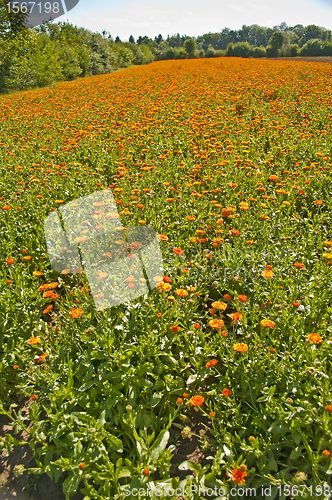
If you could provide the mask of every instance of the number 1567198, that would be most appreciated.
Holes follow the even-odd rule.
[[[5,5],[8,7],[8,13],[27,13],[31,14],[35,6],[39,13],[45,12],[47,14],[52,12],[55,13],[59,13],[60,6],[58,2],[52,2],[54,3],[48,2],[44,3],[40,2],[39,3],[33,2],[21,2],[23,3],[15,2],[9,2]]]

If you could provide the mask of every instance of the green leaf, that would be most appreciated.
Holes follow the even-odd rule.
[[[199,473],[201,472],[201,467],[200,465],[190,461],[183,461],[178,467],[179,470],[191,470],[196,472]]]
[[[66,500],[70,498],[71,495],[77,493],[78,487],[81,479],[78,475],[74,474],[76,475],[71,475],[64,481],[63,486],[63,491],[66,497]]]
[[[150,406],[153,408],[160,402],[163,396],[163,394],[162,392],[158,392],[153,394],[150,400]]]
[[[165,430],[161,434],[158,438],[155,445],[153,446],[152,451],[150,456],[152,461],[154,462],[158,460],[159,456],[161,455],[165,448],[169,439],[170,435],[169,431]]]

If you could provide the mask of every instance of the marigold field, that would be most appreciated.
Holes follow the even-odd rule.
[[[32,448],[36,462],[31,474],[47,473],[54,481],[61,481],[66,500],[78,492],[86,499],[148,498],[147,489],[163,488],[156,498],[198,499],[203,498],[285,498],[328,499],[331,493],[332,399],[330,382],[332,351],[332,228],[332,141],[331,137],[332,67],[324,63],[219,58],[195,60],[161,61],[115,73],[58,84],[53,87],[1,96],[0,264],[1,413],[13,422],[15,433],[2,434],[0,449],[9,455],[17,445]],[[44,236],[44,220],[53,211],[72,200],[109,187],[114,194],[122,224],[151,227],[158,235],[164,266],[164,280],[146,296],[97,312],[85,274],[57,273],[51,267]],[[186,456],[186,448],[196,439],[196,454]],[[23,429],[30,435],[27,442],[20,437]],[[271,486],[270,497],[261,491]],[[244,491],[255,487],[255,496]],[[198,492],[199,485],[208,493]]]

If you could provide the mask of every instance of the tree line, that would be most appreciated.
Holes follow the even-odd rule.
[[[68,22],[47,22],[37,27],[28,30],[23,14],[8,13],[5,4],[5,0],[0,0],[0,92],[4,93],[17,90],[24,90],[51,85],[56,82],[74,80],[80,77],[110,73],[117,69],[137,65],[147,64],[156,60],[231,56],[235,57],[318,56],[332,56],[331,30],[313,25],[305,27],[301,24],[289,28],[285,22],[270,29],[256,25],[244,26],[238,31],[225,28],[220,32],[206,34],[195,37],[175,35],[169,36],[164,40],[161,34],[152,39],[146,36],[139,36],[136,41],[131,34],[128,41],[121,41],[118,35],[114,40],[109,32],[95,33],[87,29],[74,26]]]

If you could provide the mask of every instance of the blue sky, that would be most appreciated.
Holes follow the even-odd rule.
[[[312,23],[332,30],[332,0],[234,0],[230,1],[218,0],[116,0],[80,0],[76,7],[57,20],[68,21],[75,25],[99,32],[103,30],[110,32],[113,37],[119,36],[122,41],[127,41],[131,33],[136,40],[139,35],[146,35],[152,38],[161,33],[164,38],[178,32],[182,35],[197,36],[205,33],[221,31],[225,27],[232,29],[240,29],[243,24],[249,25],[254,24],[267,27],[272,27],[284,21],[290,26],[297,24],[308,25]]]

